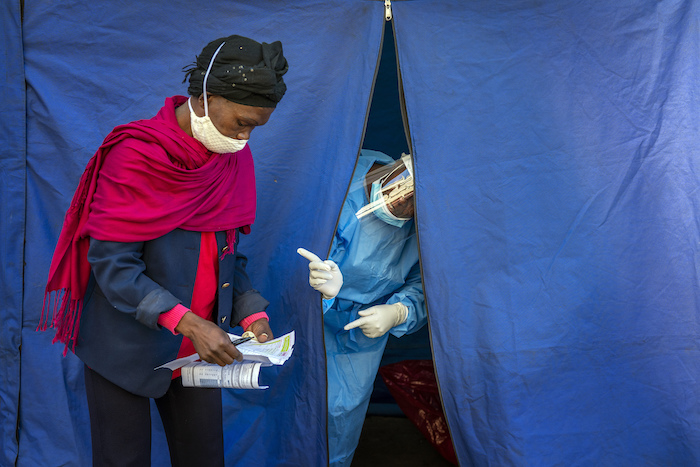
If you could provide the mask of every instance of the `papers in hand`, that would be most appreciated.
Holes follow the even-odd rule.
[[[283,365],[292,354],[295,340],[295,333],[293,331],[276,339],[262,343],[252,340],[238,345],[237,349],[243,354],[244,361],[240,362],[236,361],[223,367],[205,362],[201,362],[198,354],[174,360],[158,367],[154,370],[164,368],[174,370],[181,368],[183,386],[208,387],[220,387],[250,389],[266,389],[268,386],[258,386],[260,366]],[[233,334],[228,334],[232,341],[241,337]]]

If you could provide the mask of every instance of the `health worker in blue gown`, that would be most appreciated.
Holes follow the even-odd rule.
[[[312,253],[300,248],[299,253],[310,261],[309,284],[323,294],[324,330],[327,359],[328,391],[328,432],[330,464],[334,466],[349,466],[359,439],[379,365],[390,333],[397,337],[419,330],[427,322],[415,229],[413,195],[413,169],[410,155],[403,155],[398,161],[378,151],[362,150],[341,215],[328,260],[324,261]]]

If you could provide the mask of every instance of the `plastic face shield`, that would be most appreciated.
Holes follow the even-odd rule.
[[[410,156],[405,154],[396,163],[373,170],[367,175],[368,183],[368,197],[370,202],[355,213],[356,217],[360,219],[373,213],[387,222],[399,224],[393,221],[405,221],[411,219],[413,215],[413,205],[414,183],[412,163]]]

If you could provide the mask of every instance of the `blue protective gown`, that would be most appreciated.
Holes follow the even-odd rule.
[[[351,188],[343,208],[329,258],[337,263],[344,277],[344,283],[338,295],[332,300],[324,300],[324,330],[327,359],[328,391],[328,431],[330,463],[334,466],[349,466],[360,436],[374,382],[389,334],[376,338],[367,338],[358,327],[346,332],[344,326],[360,317],[358,311],[380,304],[402,303],[409,309],[406,322],[391,329],[390,333],[397,337],[420,329],[427,321],[421,278],[414,220],[410,220],[401,227],[389,225],[371,214],[358,220],[354,213],[368,203],[363,184],[364,177],[375,161],[385,165],[395,161],[390,157],[377,151],[362,150],[352,181]]]

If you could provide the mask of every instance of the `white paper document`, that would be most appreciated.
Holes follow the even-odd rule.
[[[241,362],[235,361],[231,364],[223,367],[201,361],[199,355],[195,354],[172,361],[155,368],[155,370],[163,368],[174,370],[181,368],[183,386],[206,387],[219,387],[249,389],[267,389],[269,386],[259,386],[259,374],[261,366],[282,365],[292,356],[295,339],[295,331],[291,332],[273,340],[262,343],[252,340],[238,345],[237,349],[242,353],[244,360]],[[229,333],[232,341],[242,337]]]
[[[283,365],[289,358],[292,354],[295,341],[295,334],[293,330],[291,332],[273,340],[262,343],[252,340],[238,345],[237,349],[243,354],[244,362],[249,361],[253,361],[263,363],[263,366],[276,365]],[[229,334],[233,341],[241,336]]]

